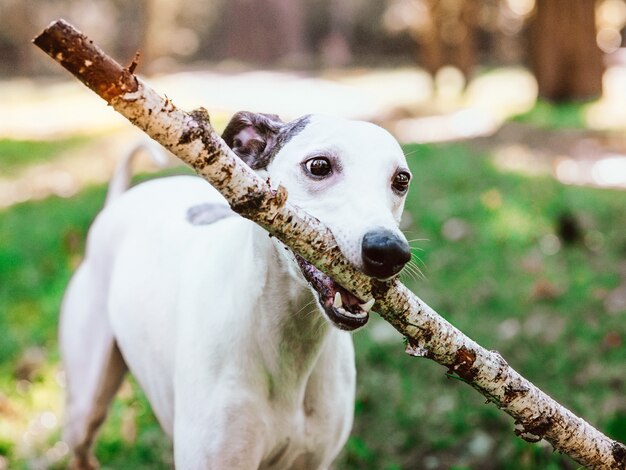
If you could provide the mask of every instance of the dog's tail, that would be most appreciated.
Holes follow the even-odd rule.
[[[163,148],[154,141],[147,139],[133,145],[133,146],[117,164],[112,178],[110,181],[105,202],[105,206],[109,204],[129,188],[132,175],[132,166],[135,159],[142,151],[147,153],[151,160],[160,167],[165,167],[168,161],[168,158]]]

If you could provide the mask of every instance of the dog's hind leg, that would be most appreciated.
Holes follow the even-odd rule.
[[[67,389],[65,437],[74,454],[70,468],[84,470],[97,468],[97,462],[92,454],[92,446],[97,432],[106,416],[108,408],[124,377],[127,367],[114,339],[106,314],[106,292],[88,263],[84,263],[76,273],[68,289],[63,305],[60,334],[61,351],[66,377],[66,385]]]

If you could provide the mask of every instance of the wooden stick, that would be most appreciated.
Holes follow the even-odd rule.
[[[434,360],[465,381],[515,420],[517,435],[530,442],[546,439],[557,451],[567,454],[582,465],[600,469],[626,469],[626,446],[609,438],[559,404],[511,368],[497,352],[486,350],[451,325],[397,280],[383,282],[372,279],[352,267],[340,251],[330,231],[317,220],[289,202],[286,190],[281,187],[274,189],[257,175],[232,152],[212,128],[207,111],[202,108],[188,113],[178,109],[168,98],[161,97],[133,74],[136,62],[125,68],[116,63],[81,33],[60,19],[46,28],[33,42],[104,99],[116,110],[194,169],[221,192],[236,212],[262,226],[269,232],[363,300],[375,299],[375,310],[407,338],[407,352]]]

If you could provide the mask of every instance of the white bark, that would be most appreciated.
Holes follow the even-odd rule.
[[[515,419],[517,435],[533,443],[544,438],[558,451],[569,455],[581,464],[591,468],[626,469],[626,446],[612,440],[556,402],[510,367],[497,352],[486,350],[451,325],[397,280],[382,282],[371,279],[353,268],[340,252],[330,232],[318,221],[290,203],[285,188],[272,189],[268,183],[260,178],[231,151],[211,127],[206,110],[202,109],[187,113],[176,108],[169,99],[162,97],[132,75],[132,70],[106,71],[101,77],[90,72],[89,78],[81,75],[85,62],[111,64],[110,59],[91,57],[103,53],[64,22],[51,24],[34,42],[108,101],[115,109],[193,168],[223,194],[235,211],[259,224],[291,248],[362,299],[375,298],[374,310],[408,338],[407,352],[434,360],[462,379]],[[78,36],[74,42],[68,39],[69,35]]]

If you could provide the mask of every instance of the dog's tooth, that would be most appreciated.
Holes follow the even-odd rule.
[[[363,312],[369,312],[373,306],[375,302],[375,301],[374,297],[367,302],[363,304],[360,305],[361,309],[365,311]]]
[[[336,292],[334,299],[333,306],[333,307],[338,308],[342,307],[342,300],[340,292]]]
[[[367,317],[368,313],[364,312],[355,313],[347,311],[344,311],[345,315],[356,319],[361,319]]]

